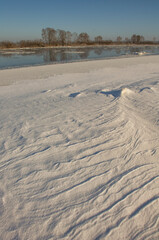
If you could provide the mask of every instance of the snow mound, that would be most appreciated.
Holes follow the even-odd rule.
[[[125,96],[133,93],[133,91],[131,89],[127,88],[123,88],[121,91],[121,96]]]

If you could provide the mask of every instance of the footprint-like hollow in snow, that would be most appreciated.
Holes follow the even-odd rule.
[[[107,96],[111,95],[115,98],[118,98],[124,95],[132,93],[132,92],[133,91],[128,88],[121,88],[123,89],[119,89],[107,91],[104,90],[100,91],[100,93],[106,95]]]
[[[145,90],[153,90],[149,87],[143,87],[142,90],[141,88],[139,92],[141,92]]]
[[[115,98],[117,98],[121,96],[121,90],[117,90],[105,91],[101,90],[103,91],[100,91],[100,93],[106,95],[107,96],[111,95]]]
[[[76,93],[72,93],[68,96],[72,98],[73,98],[77,97],[80,93],[81,92],[74,92]]]

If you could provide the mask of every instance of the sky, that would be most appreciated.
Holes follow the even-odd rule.
[[[110,39],[115,40],[117,36],[121,36],[124,40],[125,37],[130,37],[134,34],[144,35],[145,39],[150,40],[154,37],[159,41],[159,0],[0,0],[0,41],[8,40],[13,41],[41,39],[41,31],[43,28],[50,27],[56,29],[62,29],[67,31],[79,33],[83,32],[87,32],[92,40],[96,36],[101,35],[106,40]]]

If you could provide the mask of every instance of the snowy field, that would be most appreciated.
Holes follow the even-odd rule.
[[[0,240],[58,240],[62,239],[73,240],[98,240],[102,239],[113,240],[159,240],[159,234],[159,56],[135,56],[137,57],[72,63],[4,70],[0,70]]]

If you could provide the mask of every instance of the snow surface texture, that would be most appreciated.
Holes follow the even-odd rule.
[[[159,239],[159,66],[159,56],[146,56],[140,57],[74,63],[6,70],[0,70],[0,207],[0,240],[45,240],[51,239],[55,240],[64,239],[92,240],[105,239],[112,240]]]

